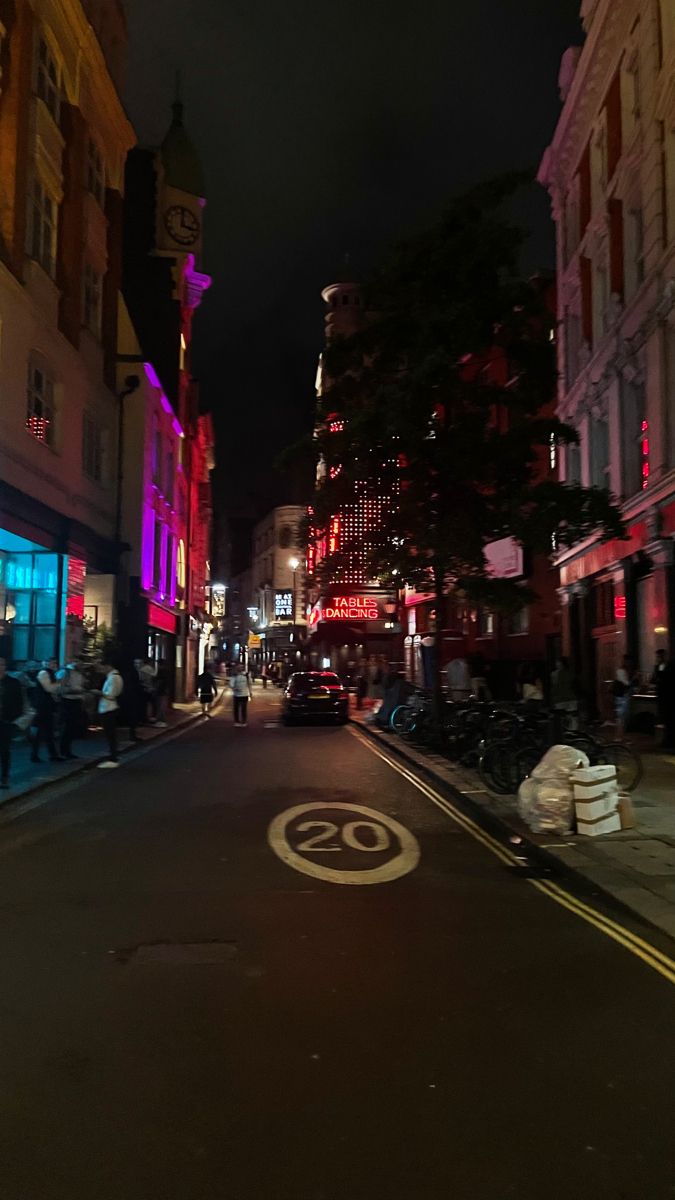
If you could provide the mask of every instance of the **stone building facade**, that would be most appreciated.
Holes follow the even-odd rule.
[[[538,176],[550,192],[557,235],[557,269],[559,296],[559,416],[577,429],[580,441],[562,454],[565,480],[608,489],[623,509],[628,540],[603,543],[595,536],[559,556],[565,649],[572,655],[590,698],[604,714],[611,708],[610,685],[623,654],[631,654],[644,678],[652,669],[656,648],[675,651],[675,593],[673,573],[673,540],[675,536],[675,0],[582,0],[581,14],[586,40],[564,54],[559,77],[562,113]]]
[[[78,649],[87,615],[95,608],[106,622],[113,620],[116,490],[116,359],[118,299],[121,274],[121,218],[125,158],[135,138],[120,100],[127,34],[120,0],[0,0],[0,652],[19,663],[55,655],[62,659]]]

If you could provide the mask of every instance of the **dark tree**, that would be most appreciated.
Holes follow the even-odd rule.
[[[325,356],[325,373],[330,381],[322,399],[316,443],[326,469],[315,500],[315,528],[325,528],[330,516],[357,496],[387,495],[378,526],[368,535],[373,574],[387,582],[407,582],[436,595],[438,639],[446,591],[450,585],[499,610],[518,609],[533,595],[515,582],[490,578],[484,553],[487,543],[511,535],[532,551],[552,552],[601,528],[609,538],[624,533],[620,516],[605,490],[564,485],[545,469],[552,437],[558,445],[577,441],[576,433],[553,415],[556,381],[552,284],[522,280],[517,267],[524,234],[504,214],[504,204],[523,180],[512,175],[483,185],[454,200],[436,226],[398,245],[365,287],[367,320],[355,335],[332,344]],[[339,576],[340,565],[355,548],[345,544],[320,565],[327,578]]]

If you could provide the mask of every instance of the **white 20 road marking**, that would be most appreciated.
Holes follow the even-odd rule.
[[[389,882],[414,870],[419,863],[420,853],[419,844],[411,832],[394,819],[380,812],[355,804],[318,801],[293,807],[275,817],[268,828],[268,842],[275,853],[289,867],[317,879],[338,884],[367,885]],[[362,870],[342,869],[311,860],[304,854],[335,853],[347,848],[365,853],[384,852],[392,846],[391,833],[397,838],[400,848],[388,862]],[[289,827],[298,817],[343,811],[356,816],[341,827],[326,819],[308,819],[295,826],[296,832],[309,835],[294,848],[289,843]]]

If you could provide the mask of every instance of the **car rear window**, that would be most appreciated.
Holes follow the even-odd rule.
[[[293,690],[299,693],[304,693],[323,686],[341,686],[341,682],[339,678],[336,674],[329,672],[308,672],[306,673],[299,673],[294,675],[291,682]]]

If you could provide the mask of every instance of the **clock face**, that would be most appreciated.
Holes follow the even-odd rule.
[[[180,205],[173,205],[166,210],[164,217],[165,226],[172,239],[181,245],[189,246],[196,242],[200,234],[200,223],[196,215],[189,209]]]

